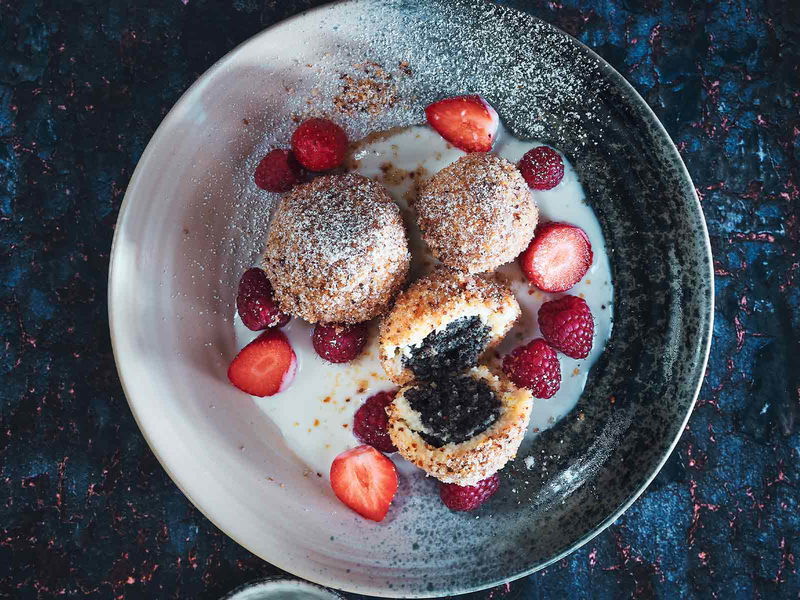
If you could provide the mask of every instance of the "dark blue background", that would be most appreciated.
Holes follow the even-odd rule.
[[[0,598],[48,598],[60,595],[85,598],[213,598],[247,580],[278,572],[221,534],[192,507],[158,465],[132,419],[117,378],[110,347],[106,315],[106,278],[116,212],[137,160],[163,116],[192,81],[231,48],[265,27],[317,2],[177,0],[0,0],[0,333],[2,340],[0,419]],[[798,169],[800,82],[800,5],[797,1],[565,0],[558,2],[512,3],[570,32],[598,52],[630,80],[657,113],[678,146],[693,177],[707,217],[715,257],[717,304],[712,357],[695,413],[672,458],[642,498],[608,530],[568,558],[527,579],[476,597],[643,597],[800,598],[800,506],[800,390],[800,293],[800,173]]]

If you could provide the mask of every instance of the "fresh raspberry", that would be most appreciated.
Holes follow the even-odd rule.
[[[316,324],[312,340],[314,349],[321,358],[333,363],[342,363],[351,361],[359,355],[367,342],[368,329],[365,323],[353,325],[331,324]]]
[[[564,164],[560,155],[550,147],[544,146],[539,146],[525,153],[517,166],[530,187],[537,190],[550,190],[560,183],[564,175]]]
[[[487,501],[498,489],[500,481],[498,475],[495,474],[490,477],[483,480],[472,486],[460,486],[456,484],[448,484],[444,483],[440,484],[440,497],[444,504],[450,509],[454,511],[469,511],[477,509]]]
[[[560,363],[556,351],[543,339],[537,338],[525,345],[518,347],[503,359],[503,370],[512,382],[519,386],[530,389],[535,397],[544,399],[552,397],[560,388],[561,380]]]
[[[570,295],[544,303],[540,308],[538,314],[539,326],[543,336],[551,345],[569,357],[577,359],[585,358],[589,353],[592,347],[594,330],[594,321],[588,305],[582,298]]]
[[[388,434],[388,427],[389,419],[385,409],[393,402],[395,392],[383,391],[369,397],[355,413],[353,425],[353,431],[357,439],[361,442],[372,446],[381,452],[390,453],[398,451]]]
[[[273,289],[264,271],[258,268],[252,268],[245,271],[240,280],[236,300],[237,310],[242,321],[249,329],[257,331],[272,327],[280,328],[290,321],[290,316],[280,311],[273,297]]]
[[[261,160],[254,173],[254,179],[257,186],[269,192],[282,193],[288,191],[302,179],[302,168],[295,158],[291,151],[282,149],[273,149]]]
[[[312,118],[303,122],[294,132],[291,139],[292,149],[296,158],[303,166],[312,171],[325,171],[338,167],[344,160],[348,146],[348,139],[343,129],[330,120],[318,118]]]

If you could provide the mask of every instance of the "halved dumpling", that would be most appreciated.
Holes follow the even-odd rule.
[[[379,332],[380,358],[385,371],[392,381],[401,385],[413,380],[431,380],[441,375],[461,372],[476,365],[480,356],[487,350],[497,345],[521,315],[519,305],[510,288],[487,276],[469,275],[444,268],[439,268],[426,277],[417,281],[398,297],[393,308],[381,323]]]
[[[515,456],[528,427],[532,405],[532,394],[524,388],[518,388],[505,377],[493,374],[487,367],[481,366],[457,375],[449,375],[433,381],[415,383],[402,388],[386,411],[389,415],[389,433],[400,454],[430,475],[446,483],[472,485],[494,474]]]

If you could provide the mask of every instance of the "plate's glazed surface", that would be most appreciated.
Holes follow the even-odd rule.
[[[126,195],[115,238],[110,283],[111,328],[119,370],[134,414],[151,446],[176,483],[211,520],[254,553],[288,571],[326,585],[374,595],[437,595],[479,589],[542,567],[595,535],[637,496],[663,463],[690,413],[707,358],[713,299],[710,249],[699,202],[675,148],[646,105],[611,68],[569,36],[531,17],[480,2],[390,2],[367,0],[337,4],[296,17],[257,36],[221,60],[188,91],[165,120],[143,156]],[[268,216],[268,200],[256,192],[247,176],[262,148],[289,137],[292,113],[334,112],[343,74],[368,60],[401,72],[390,81],[396,102],[338,117],[353,139],[373,130],[418,122],[427,101],[465,91],[480,93],[496,107],[509,130],[520,138],[542,139],[564,151],[580,173],[589,201],[601,222],[611,258],[615,290],[614,333],[575,411],[534,441],[534,469],[517,462],[506,468],[504,489],[478,517],[449,513],[435,498],[435,488],[416,478],[403,479],[391,518],[379,526],[356,518],[292,456],[263,414],[227,384],[224,371],[235,350],[231,321],[237,276],[258,254]]]

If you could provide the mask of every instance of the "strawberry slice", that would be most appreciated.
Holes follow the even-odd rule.
[[[549,222],[540,226],[529,246],[520,257],[520,266],[530,282],[545,292],[562,292],[570,289],[583,278],[591,265],[593,257],[591,245],[586,233],[580,227],[558,222]]]
[[[241,390],[252,395],[262,397],[273,395],[286,389],[295,376],[297,362],[296,356],[287,338],[282,332],[273,329],[268,330],[244,347],[233,360],[228,369],[228,377],[232,384]]]
[[[370,445],[362,445],[338,455],[332,463],[330,473],[331,486],[338,499],[363,517],[375,521],[382,521],[387,513],[398,486],[398,478],[393,462]]]
[[[441,100],[429,105],[425,110],[428,123],[446,140],[458,148],[466,152],[487,152],[491,150],[499,125],[499,117],[495,110],[481,97],[477,95],[466,95]]]

